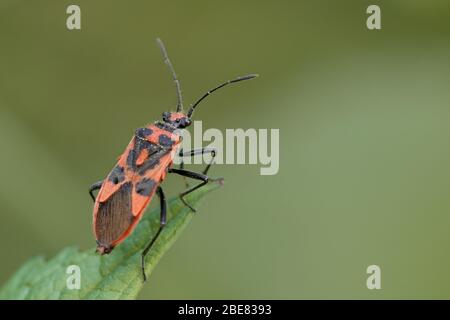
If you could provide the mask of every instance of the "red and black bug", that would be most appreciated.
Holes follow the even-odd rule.
[[[183,198],[188,194],[207,184],[210,180],[207,174],[215,155],[215,149],[205,148],[183,152],[183,150],[178,151],[181,139],[179,130],[186,128],[190,125],[194,110],[200,102],[213,92],[229,84],[254,78],[256,74],[246,75],[226,82],[208,91],[189,108],[187,112],[183,112],[183,106],[180,83],[161,40],[157,38],[157,43],[161,50],[165,62],[170,70],[176,87],[177,99],[177,105],[176,112],[163,112],[162,121],[158,121],[136,130],[124,153],[120,156],[116,165],[104,180],[95,183],[90,187],[89,192],[95,203],[93,213],[93,230],[97,243],[97,251],[101,254],[108,254],[129,236],[136,226],[156,192],[160,200],[160,226],[157,232],[142,253],[142,269],[144,282],[146,278],[145,269],[145,257],[166,224],[166,215],[167,207],[164,193],[160,184],[165,178],[167,173],[173,173],[200,181],[197,185],[189,188],[180,194],[180,200],[193,211],[197,211]],[[179,168],[172,168],[173,160],[177,153],[181,157],[190,157],[201,154],[210,153],[212,157],[205,169],[201,173],[185,170],[182,161]],[[99,190],[96,198],[93,193],[94,190]]]

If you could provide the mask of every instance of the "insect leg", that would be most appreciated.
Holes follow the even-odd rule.
[[[184,169],[184,162],[183,158],[181,158],[179,166],[179,169]],[[183,157],[184,154],[183,149],[184,148],[181,148],[178,155],[179,157]]]
[[[210,161],[206,167],[202,172],[205,176],[207,174],[213,162],[217,152],[218,151],[214,148],[203,148],[199,149],[195,149],[184,152],[181,148],[179,155],[181,157],[191,157],[202,154],[200,155],[211,153],[211,157],[212,157]],[[180,163],[180,169],[184,169],[184,162],[182,162],[183,166],[182,167]]]
[[[100,189],[103,183],[103,179],[102,181],[95,182],[95,183],[91,185],[89,189],[89,193],[95,203],[96,200],[96,198],[93,194],[93,191],[98,190]]]
[[[184,151],[183,153],[183,148],[181,148],[179,152],[179,157],[181,157],[180,163],[179,165],[179,169],[183,170],[184,168],[184,162],[183,157]],[[189,188],[189,184],[185,176],[183,176],[183,179],[185,183],[186,188]]]
[[[192,192],[205,185],[209,182],[209,177],[201,173],[199,173],[191,171],[172,168],[170,168],[168,172],[170,173],[174,173],[190,178],[198,180],[201,180],[202,182],[188,189],[180,194],[180,198],[182,202],[194,212],[196,212],[196,209],[191,206],[184,198],[186,195]]]
[[[145,267],[145,258],[149,251],[160,234],[162,230],[166,224],[167,212],[167,205],[165,196],[163,191],[161,187],[159,185],[156,191],[156,193],[160,200],[160,225],[158,230],[156,234],[152,239],[145,249],[143,251],[141,257],[141,267],[143,275],[144,282],[146,281],[147,277],[146,278]]]

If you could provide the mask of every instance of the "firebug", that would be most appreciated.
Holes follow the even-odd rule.
[[[163,112],[162,119],[136,130],[130,142],[114,167],[104,180],[96,182],[90,187],[89,192],[94,201],[93,218],[93,230],[97,244],[97,250],[101,255],[108,254],[131,234],[143,215],[145,210],[155,194],[160,198],[160,224],[159,229],[142,252],[141,264],[144,280],[146,280],[145,265],[145,257],[160,234],[166,224],[167,203],[161,184],[169,172],[200,181],[197,185],[189,188],[179,195],[182,202],[194,212],[197,211],[185,200],[185,196],[207,184],[211,180],[207,174],[214,160],[215,150],[211,148],[206,148],[184,151],[180,147],[181,140],[180,130],[184,129],[191,124],[194,111],[201,101],[215,91],[229,84],[251,79],[257,77],[256,73],[240,77],[227,81],[205,93],[184,113],[180,82],[169,59],[164,45],[161,40],[157,39],[163,58],[169,69],[175,85],[177,97],[177,106],[175,112]],[[207,153],[211,154],[211,160],[201,173],[185,170],[182,161],[179,168],[173,168],[173,160],[176,155],[184,158]],[[92,193],[99,189],[97,196]]]

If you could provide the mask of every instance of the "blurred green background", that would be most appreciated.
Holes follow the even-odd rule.
[[[256,72],[262,75],[259,79],[227,88],[206,100],[196,114],[206,128],[280,128],[280,172],[274,176],[260,176],[257,165],[217,165],[210,173],[227,178],[226,187],[203,200],[199,213],[157,268],[139,298],[364,298],[450,298],[450,103],[450,4],[446,1],[180,1],[35,1],[1,0],[0,5],[0,228],[0,284],[4,282],[28,257],[39,254],[51,256],[67,245],[78,245],[83,251],[94,246],[91,224],[92,204],[86,188],[107,174],[137,128],[160,117],[161,112],[175,108],[173,84],[154,41],[157,36],[162,37],[181,80],[186,104],[211,87],[234,76]],[[82,31],[66,30],[66,7],[74,2],[82,9]],[[369,31],[366,27],[366,7],[377,3],[382,9],[382,31]],[[382,271],[382,290],[366,289],[366,266],[378,264]],[[170,177],[166,182],[166,194],[175,195],[183,186],[179,177]]]

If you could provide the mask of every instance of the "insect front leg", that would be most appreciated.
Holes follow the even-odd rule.
[[[181,158],[179,166],[179,169],[182,170],[184,169],[184,161],[183,157],[184,151],[183,153],[183,148],[181,148],[178,155],[179,155],[180,159]],[[183,178],[186,188],[189,188],[189,184],[186,177],[183,176]]]
[[[158,230],[156,234],[152,239],[145,249],[143,251],[141,257],[141,267],[143,275],[144,282],[146,281],[147,277],[146,278],[145,265],[145,258],[148,253],[156,240],[160,234],[162,230],[166,224],[167,214],[167,204],[165,196],[163,190],[159,185],[156,191],[156,193],[160,200],[160,225]]]
[[[93,191],[98,190],[100,189],[103,183],[103,179],[102,181],[95,182],[95,183],[91,185],[89,189],[89,193],[95,203],[96,200],[96,198],[93,194]]]
[[[183,149],[180,150],[179,155],[182,158],[180,164],[179,169],[182,170],[184,169],[184,164],[183,157],[193,157],[197,155],[209,154],[210,152],[211,156],[211,159],[202,173],[205,175],[207,174],[212,164],[217,153],[217,150],[214,148],[203,148],[199,149],[195,149],[184,152]],[[183,176],[185,181],[186,187],[188,188],[190,187],[187,181],[186,176]]]
[[[211,160],[206,167],[202,172],[205,176],[207,174],[216,156],[217,150],[214,148],[203,148],[199,149],[195,149],[184,152],[181,148],[179,155],[181,157],[193,157],[197,155],[209,154],[210,152],[211,156]],[[181,162],[180,166],[180,169],[183,169],[184,163],[185,162]],[[181,165],[182,163],[183,165],[182,167]]]
[[[172,168],[169,168],[168,172],[171,173],[175,173],[180,175],[186,177],[198,180],[201,180],[202,182],[188,189],[180,194],[180,198],[182,202],[194,212],[196,212],[196,209],[191,206],[184,198],[185,196],[194,191],[200,188],[205,185],[209,182],[209,178],[208,176],[204,174],[191,171]]]

